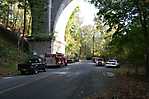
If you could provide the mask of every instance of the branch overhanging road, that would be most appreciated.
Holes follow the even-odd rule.
[[[0,99],[85,99],[85,97],[91,96],[102,95],[104,91],[113,86],[114,86],[114,82],[116,81],[113,72],[112,74],[112,69],[103,67],[97,67],[90,61],[86,61],[82,62],[68,65],[67,67],[61,68],[52,69],[48,69],[47,72],[36,74],[38,75],[28,75],[20,76],[8,77],[4,77],[0,79]]]

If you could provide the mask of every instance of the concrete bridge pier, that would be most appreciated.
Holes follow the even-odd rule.
[[[31,4],[32,23],[32,35],[33,39],[30,41],[31,49],[32,49],[38,53],[36,54],[43,55],[46,53],[49,53],[54,52],[54,53],[58,51],[64,53],[65,53],[65,49],[64,40],[62,41],[58,41],[60,40],[59,38],[55,38],[57,41],[53,44],[51,44],[52,39],[53,37],[49,35],[53,34],[53,32],[57,32],[53,30],[55,30],[55,26],[62,12],[65,8],[72,0],[30,0]],[[59,34],[60,37],[61,35],[64,39],[64,32],[63,34]],[[50,46],[53,45],[52,47]],[[55,34],[54,35],[55,37]],[[62,49],[64,50],[61,50]]]
[[[31,48],[33,52],[35,52],[39,55],[45,55],[45,53],[51,53],[51,42],[47,40],[48,41],[30,41]]]
[[[36,53],[39,55],[44,55],[46,53],[51,53],[51,41],[49,35],[51,32],[50,26],[51,16],[51,0],[32,0],[32,4],[33,4],[31,8],[32,20],[32,40],[29,41],[31,46],[32,51],[38,52]]]

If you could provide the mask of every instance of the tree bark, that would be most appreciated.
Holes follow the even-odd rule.
[[[7,11],[7,15],[6,26],[5,25],[6,29],[8,27],[9,19],[9,3],[8,6]]]
[[[148,47],[149,41],[149,34],[147,30],[147,21],[146,23],[147,19],[146,21],[147,17],[147,13],[144,6],[145,5],[143,1],[139,0],[141,1],[138,0],[138,8],[140,16],[140,22],[142,27],[142,31],[144,35],[144,46],[145,44],[144,49],[144,54],[145,68],[145,76],[148,81],[149,79],[149,45]]]
[[[149,45],[148,47],[149,41],[149,34],[147,30],[147,21],[146,23],[147,19],[146,21],[147,17],[147,14],[145,8],[145,2],[141,0],[138,0],[137,4],[138,10],[140,17],[140,22],[142,27],[142,31],[144,35],[144,46],[145,44],[144,49],[144,57],[145,65],[144,63],[145,69],[145,77],[148,81],[149,79]]]
[[[27,12],[26,4],[27,6],[26,0],[24,0],[24,23],[23,34],[23,38],[25,36],[26,28],[26,10]]]

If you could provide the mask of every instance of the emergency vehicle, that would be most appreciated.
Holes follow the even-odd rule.
[[[48,55],[46,52],[45,57],[45,59],[47,67],[52,66],[58,66],[62,67],[63,66],[67,66],[67,58],[63,55],[65,54],[59,53],[53,54],[49,53]]]

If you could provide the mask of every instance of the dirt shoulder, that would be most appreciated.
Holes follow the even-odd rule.
[[[118,69],[114,69],[115,76],[117,81],[116,81],[115,85],[117,85],[110,88],[105,91],[104,92],[102,96],[91,97],[87,99],[149,99],[149,81],[146,81],[144,75],[142,75],[142,72],[140,72],[137,74],[131,69],[126,67],[122,68],[124,67]],[[141,69],[140,71],[142,71]]]
[[[17,70],[15,69],[8,68],[0,67],[0,78],[3,77],[9,76],[13,76],[18,74]]]
[[[146,81],[145,78],[144,73],[143,66],[138,67],[138,69],[136,73],[135,67],[128,65],[123,65],[122,67],[116,70],[114,70],[117,80],[117,87],[112,89],[112,88],[106,92],[105,93],[107,97],[112,92],[117,92],[113,94],[116,96],[114,97],[118,97],[113,99],[149,99],[149,81]],[[109,99],[111,99],[110,97]]]

